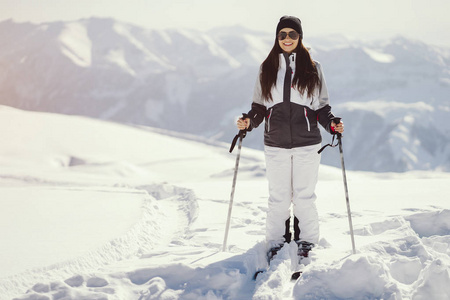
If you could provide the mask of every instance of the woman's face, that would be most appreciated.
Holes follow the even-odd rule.
[[[297,32],[293,29],[291,28],[284,28],[282,29],[281,29],[277,36],[279,44],[281,48],[284,52],[291,53],[297,47],[299,40],[299,36]]]

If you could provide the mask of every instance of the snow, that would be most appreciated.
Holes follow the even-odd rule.
[[[221,252],[236,153],[228,154],[228,145],[189,135],[143,127],[139,128],[80,117],[22,111],[0,106],[0,133],[4,141],[0,146],[0,299],[302,299],[448,299],[450,295],[450,197],[449,174],[444,172],[418,171],[395,173],[347,172],[357,253],[352,256],[341,169],[322,165],[317,189],[321,234],[321,240],[302,269],[303,275],[295,282],[288,280],[296,264],[291,259],[296,248],[292,243],[282,249],[268,270],[253,280],[254,272],[266,266],[264,237],[267,194],[263,152],[245,147],[244,143],[236,188],[227,252]]]
[[[75,188],[39,187],[35,186],[25,189],[21,187],[2,187],[2,193],[3,197],[2,206],[3,211],[0,232],[3,242],[8,246],[0,249],[0,255],[5,261],[0,271],[1,277],[20,273],[32,268],[55,264],[78,256],[83,253],[95,248],[100,244],[106,244],[117,236],[126,234],[127,230],[135,224],[136,219],[140,218],[142,206],[142,193],[133,193],[119,189],[107,191],[97,190],[89,188]],[[58,207],[58,214],[54,213],[54,207]],[[103,196],[106,192],[108,197]],[[79,235],[77,239],[72,238]],[[11,227],[11,223],[16,225]]]
[[[388,101],[381,99],[365,102],[353,102],[351,101],[338,105],[339,108],[346,109],[350,111],[361,110],[373,111],[381,116],[385,116],[391,113],[404,113],[407,107],[411,112],[423,113],[426,112],[433,112],[434,110],[433,106],[423,102],[409,103],[405,103],[393,101]],[[408,117],[408,121],[410,122],[412,118]]]
[[[363,51],[371,57],[374,61],[382,63],[391,63],[395,61],[395,57],[392,55],[385,53],[372,49],[365,47],[363,47]]]
[[[105,59],[115,64],[131,75],[134,76],[136,75],[135,71],[129,66],[125,59],[123,50],[121,49],[113,49],[115,50],[110,50],[106,56]]]
[[[87,31],[86,27],[80,22],[73,22],[65,24],[64,28],[59,36],[59,40],[61,44],[61,50],[63,54],[73,61],[73,63],[81,67],[87,67],[91,66],[91,60],[92,42],[89,37]]]
[[[141,52],[143,57],[141,63],[143,61],[152,63],[152,69],[147,72],[155,72],[159,73],[163,71],[174,69],[171,65],[157,56],[148,49],[131,33],[127,25],[116,23],[114,23],[113,28],[115,32],[127,40],[133,47],[135,51],[137,50]],[[109,53],[110,59],[116,59],[111,61],[122,67],[125,71],[135,75],[136,73],[128,64],[123,56],[124,49],[121,49],[120,57],[115,56],[111,57],[111,53]],[[131,56],[127,58],[135,64],[136,64],[134,57]]]
[[[207,45],[206,46],[212,55],[223,59],[228,62],[229,66],[234,69],[238,68],[241,64],[224,50],[219,46],[217,44],[210,36],[209,34],[203,34],[202,37],[203,42]]]

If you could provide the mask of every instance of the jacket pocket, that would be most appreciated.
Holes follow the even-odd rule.
[[[273,109],[274,108],[271,108],[268,113],[267,120],[267,132],[270,132],[270,123],[272,115]]]
[[[309,133],[311,130],[310,122],[308,118],[308,115],[307,110],[308,109],[304,108],[304,114],[307,125],[307,129]]]

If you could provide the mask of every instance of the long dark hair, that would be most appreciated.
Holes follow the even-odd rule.
[[[304,46],[301,39],[300,40],[294,52],[296,52],[296,70],[293,79],[293,85],[303,96],[306,91],[308,97],[312,97],[316,88],[320,88],[320,81],[317,68],[308,51]],[[279,54],[283,52],[277,39],[275,39],[275,43],[268,56],[262,64],[262,68],[260,76],[260,80],[262,91],[262,97],[268,101],[273,101],[271,91],[276,83],[279,66]]]

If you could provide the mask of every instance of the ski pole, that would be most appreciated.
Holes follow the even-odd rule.
[[[341,140],[342,135],[339,133],[337,133],[337,136],[339,148],[340,153],[342,170],[344,185],[346,200],[347,211],[349,224],[351,238],[352,246],[352,254],[356,254],[354,235],[353,228],[351,213],[349,199],[347,181],[345,169],[344,158],[343,154],[342,139]],[[337,123],[337,125],[340,121],[340,118]]]
[[[340,156],[341,160],[341,164],[343,177],[346,200],[348,218],[351,237],[352,247],[352,253],[356,255],[356,253],[353,228],[349,199],[347,181],[345,169],[342,142],[342,137],[341,133],[335,132],[337,133],[333,135],[333,138],[331,144],[328,144],[322,147],[318,152],[319,155],[327,146],[334,147],[339,146]],[[341,118],[337,117],[334,117],[332,121],[336,124],[340,123]],[[338,142],[337,144],[333,144],[334,142],[335,136],[337,136]]]
[[[229,205],[228,214],[225,232],[223,244],[223,252],[227,251],[226,250],[229,230],[231,218],[231,214],[232,210],[234,195],[236,182],[238,169],[240,158],[240,154],[242,146],[242,141],[243,139],[246,135],[246,130],[240,130],[238,134],[235,137],[230,148],[229,152],[231,153],[233,150],[236,143],[236,140],[239,139],[238,147],[238,151],[235,164],[234,175],[233,179]]]

